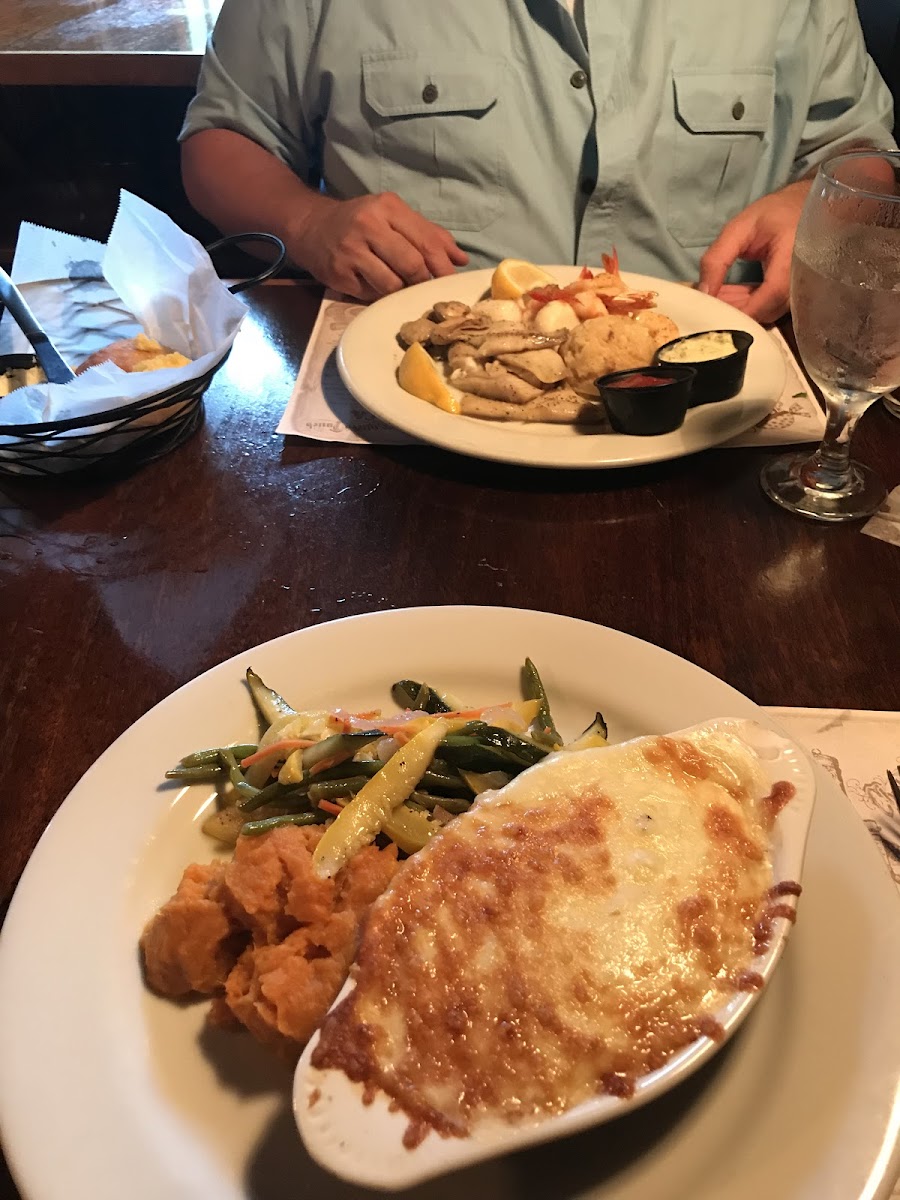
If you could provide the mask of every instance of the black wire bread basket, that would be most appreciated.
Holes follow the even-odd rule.
[[[140,400],[88,416],[28,424],[0,424],[0,475],[22,478],[53,478],[63,475],[116,472],[157,459],[187,439],[203,421],[203,396],[213,377],[228,357],[227,353],[203,375]],[[208,253],[249,241],[269,243],[276,251],[276,258],[254,277],[231,284],[228,290],[235,295],[265,281],[279,271],[286,260],[286,249],[280,239],[268,233],[256,232],[226,236],[205,247]],[[38,364],[34,354],[0,355],[0,371],[28,369]]]

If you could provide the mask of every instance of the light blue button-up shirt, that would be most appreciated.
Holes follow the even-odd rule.
[[[564,0],[225,0],[181,137],[209,128],[231,128],[273,152],[305,181],[340,199],[392,190],[425,216],[450,230],[478,268],[509,256],[543,263],[595,263],[614,245],[625,269],[678,279],[696,277],[700,255],[728,220],[754,199],[804,175],[841,143],[863,140],[891,147],[892,98],[863,47],[854,0],[585,0],[571,9]]]

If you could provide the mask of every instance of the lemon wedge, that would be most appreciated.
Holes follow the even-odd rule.
[[[491,299],[517,299],[532,289],[557,283],[554,277],[530,262],[514,259],[505,259],[498,264],[493,274],[491,282]]]
[[[435,363],[420,343],[413,343],[404,354],[398,370],[398,381],[403,390],[447,412],[456,414],[460,412],[460,401],[448,389]]]

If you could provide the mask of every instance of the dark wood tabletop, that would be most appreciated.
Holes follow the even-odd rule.
[[[500,466],[429,448],[346,447],[281,437],[272,432],[287,400],[318,304],[317,288],[284,282],[247,294],[251,312],[230,359],[207,393],[205,422],[191,439],[165,457],[113,482],[0,483],[0,622],[7,650],[0,661],[0,753],[9,781],[0,793],[0,903],[5,907],[33,848],[54,812],[86,769],[131,723],[183,683],[249,646],[298,628],[377,609],[452,603],[503,605],[558,612],[618,628],[689,659],[763,704],[900,710],[900,549],[862,534],[858,525],[830,528],[791,517],[763,497],[757,477],[771,450],[717,450],[640,470],[571,473]],[[900,483],[900,425],[876,404],[859,427],[855,452],[892,487]],[[0,1200],[18,1196],[10,1178],[0,1176]]]
[[[0,10],[0,85],[105,85],[194,86],[206,42],[223,0],[40,0],[5,0]]]

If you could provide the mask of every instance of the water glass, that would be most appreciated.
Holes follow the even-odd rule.
[[[873,402],[900,387],[900,153],[868,151],[841,154],[821,165],[804,206],[797,233],[791,270],[791,309],[799,353],[806,370],[825,396],[827,415],[825,437],[816,452],[786,455],[769,463],[760,475],[763,488],[776,503],[795,513],[821,521],[842,522],[872,515],[885,500],[886,488],[869,468],[850,458],[850,441],[858,420]]]

